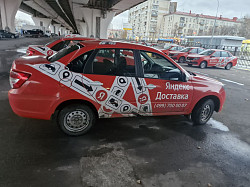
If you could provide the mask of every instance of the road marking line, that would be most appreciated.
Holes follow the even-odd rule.
[[[244,86],[244,84],[233,81],[226,79],[222,79],[221,77],[221,80],[223,80],[227,82],[229,82],[243,86]]]

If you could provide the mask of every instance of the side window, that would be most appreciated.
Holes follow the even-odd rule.
[[[193,49],[188,53],[192,53],[190,54],[194,53],[197,53],[197,48]]]
[[[167,80],[175,80],[177,81],[182,79],[182,75],[180,70],[168,60],[160,55],[155,53],[143,51],[140,52],[141,56],[141,60],[143,65],[144,75],[145,78],[164,79]]]
[[[58,43],[52,47],[51,48],[52,50],[57,51],[61,50],[62,49],[64,45],[64,41],[62,41]]]
[[[202,48],[198,48],[198,53],[202,52],[204,50]]]
[[[92,53],[94,51],[90,51],[88,52],[83,54],[78,57],[69,63],[67,66],[68,67],[70,71],[78,73],[83,73],[84,71],[84,67],[88,59]]]
[[[220,57],[220,52],[218,51],[214,53],[213,54],[212,56],[216,57]]]
[[[221,57],[229,57],[227,52],[226,51],[222,51],[221,53]]]
[[[93,63],[93,73],[96,74],[104,75],[123,76],[135,76],[135,67],[134,54],[133,50],[125,49],[100,49],[96,55],[94,60]]]

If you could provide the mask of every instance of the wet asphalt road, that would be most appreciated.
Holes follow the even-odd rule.
[[[241,186],[250,187],[250,80],[250,71],[234,69],[227,71],[223,69],[210,68],[202,70],[198,68],[182,66],[189,70],[200,73],[219,80],[224,83],[227,95],[226,101],[222,113],[215,113],[207,126],[195,126],[183,116],[106,119],[98,120],[97,124],[87,135],[79,137],[69,137],[63,134],[53,122],[41,120],[22,118],[15,115],[9,106],[7,92],[10,88],[8,80],[8,74],[12,61],[19,56],[23,55],[22,44],[25,39],[19,39],[14,42],[0,41],[0,144],[0,186],[171,186]],[[30,39],[24,44],[44,44],[51,39]],[[22,48],[17,53],[16,48]]]

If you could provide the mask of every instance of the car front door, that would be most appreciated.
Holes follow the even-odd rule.
[[[139,111],[136,98],[134,94],[135,89],[134,84],[138,82],[136,66],[135,62],[134,50],[130,49],[117,49],[100,49],[96,50],[89,61],[87,66],[85,72],[84,76],[93,82],[87,83],[86,84],[90,91],[91,96],[100,104],[99,115],[107,117],[114,117],[131,114],[139,113]]]
[[[209,62],[210,60],[209,65],[212,66],[216,66],[220,59],[220,51],[218,51],[214,52],[211,56],[210,54],[210,57]]]
[[[192,99],[193,91],[193,87],[190,81],[185,82],[183,79],[183,72],[174,65],[174,64],[164,57],[158,54],[146,51],[140,51],[140,55],[143,66],[143,74],[145,82],[143,86],[144,96],[141,101],[141,104],[146,104],[141,108],[145,107],[144,112],[148,107],[152,112],[154,114],[168,114],[172,113],[181,112],[188,108]],[[150,101],[148,105],[146,101]]]

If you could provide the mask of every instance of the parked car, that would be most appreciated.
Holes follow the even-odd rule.
[[[13,33],[9,32],[5,30],[0,30],[0,38],[16,38],[20,35]]]
[[[201,125],[206,123],[210,118],[215,110],[217,112],[221,111],[225,100],[225,91],[222,83],[207,77],[189,73],[166,55],[158,50],[150,47],[126,43],[96,40],[94,41],[85,41],[66,48],[60,51],[56,54],[48,58],[44,56],[28,57],[20,57],[14,61],[10,73],[10,83],[12,88],[8,93],[10,105],[15,113],[20,116],[25,117],[49,120],[54,118],[63,132],[69,135],[77,136],[88,132],[98,118],[141,116],[176,115],[190,115],[194,123]],[[129,57],[131,61],[128,65],[126,57]]]
[[[190,66],[199,66],[200,68],[204,68],[213,66],[218,67],[223,67],[227,70],[229,70],[234,66],[237,64],[237,57],[233,56],[230,52],[224,50],[212,49],[213,50],[209,49],[202,52],[198,54],[192,54],[188,55],[186,62]]]
[[[91,40],[95,40],[95,38],[89,38],[78,35],[67,35],[66,37],[55,40],[45,45],[46,46],[40,45],[29,45],[27,50],[26,53],[27,56],[41,55],[50,56],[56,53],[62,49],[70,45],[73,45],[79,42],[80,41]]]
[[[205,48],[195,47],[188,47],[186,48],[185,48],[179,51],[171,51],[169,52],[169,56],[174,60],[180,63],[184,63],[185,62],[188,55],[191,54],[197,54],[203,51],[204,49]]]
[[[33,29],[31,30],[27,30],[23,32],[25,37],[40,37],[44,36],[44,32],[42,30],[38,29]]]
[[[176,51],[180,51],[185,48],[185,47],[175,44],[171,44],[173,45],[168,45],[166,46],[165,44],[164,49],[161,49],[161,51],[167,55],[169,55],[170,52]]]

